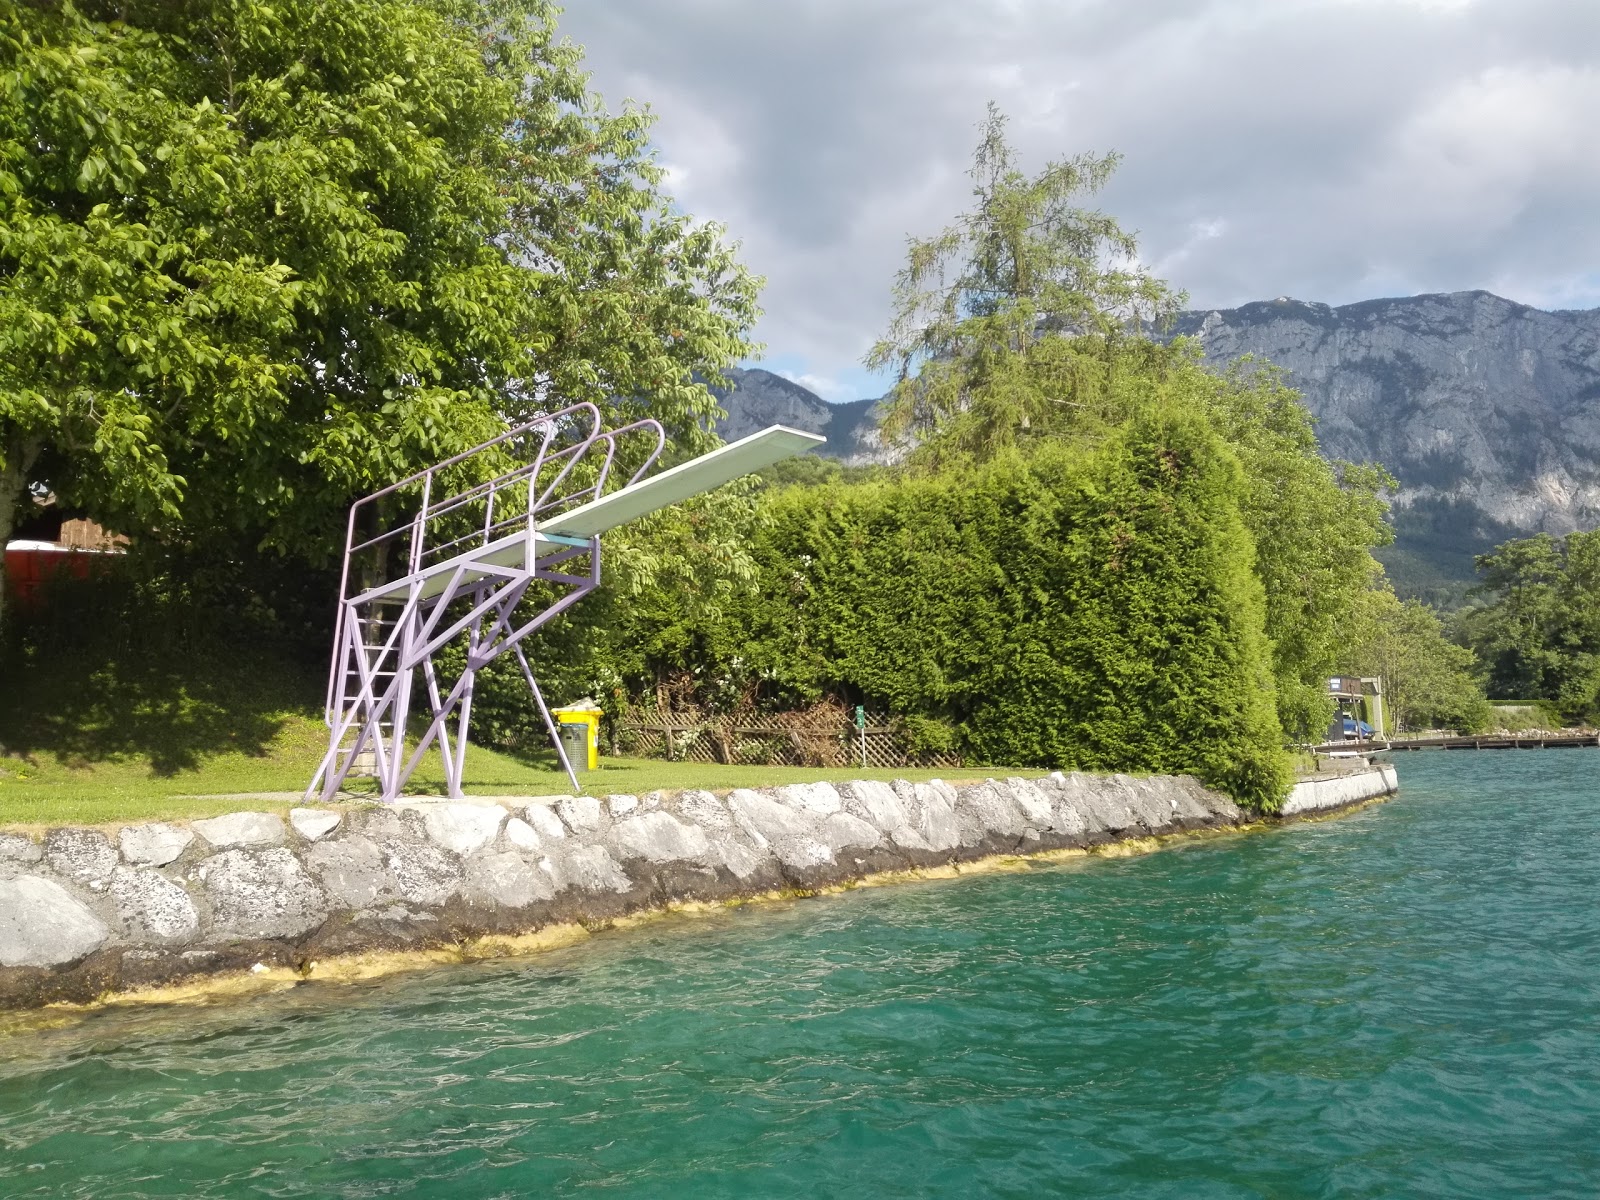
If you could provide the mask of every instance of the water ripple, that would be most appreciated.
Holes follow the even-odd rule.
[[[0,1194],[10,1197],[491,1197],[600,1191],[629,1195],[1308,1197],[1593,1197],[1600,1191],[1600,924],[1592,892],[1600,871],[1600,831],[1588,753],[1413,756],[1402,761],[1403,799],[1336,821],[1186,846],[1146,858],[1090,861],[666,921],[519,963],[480,964],[359,987],[314,987],[219,1009],[107,1013],[78,1027],[0,1041]]]

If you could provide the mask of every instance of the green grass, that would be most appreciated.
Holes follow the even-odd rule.
[[[148,757],[134,754],[90,763],[69,764],[50,754],[0,758],[0,827],[38,828],[56,825],[104,825],[122,822],[198,818],[241,809],[287,811],[309,781],[325,747],[326,729],[307,717],[287,719],[278,738],[261,754],[230,752],[209,756],[191,768],[168,772],[157,771]],[[578,775],[585,791],[594,794],[699,788],[720,790],[822,780],[968,778],[1020,772],[976,769],[827,769],[675,763],[656,760],[602,757],[599,770]],[[477,796],[530,796],[568,793],[572,787],[551,753],[527,759],[469,746],[464,791]],[[419,768],[408,790],[420,794],[441,794],[445,783],[436,753]]]
[[[245,808],[283,811],[297,802],[325,753],[327,734],[320,715],[326,667],[254,635],[223,638],[222,624],[148,589],[106,587],[70,589],[46,621],[24,632],[0,662],[0,828],[30,828],[202,817]],[[603,758],[599,770],[579,778],[591,794],[696,788],[719,790],[818,780],[981,777],[999,770],[884,770],[739,767]],[[551,750],[524,756],[468,747],[465,788],[468,795],[527,796],[567,793],[572,787]],[[414,794],[442,794],[445,784],[437,752],[426,757],[409,785]]]
[[[33,678],[13,695],[28,698],[0,709],[0,827],[37,829],[57,825],[112,825],[125,822],[204,817],[243,808],[284,812],[298,800],[326,750],[327,730],[306,701],[315,687],[313,674],[264,658],[224,671],[209,663],[141,668],[54,664],[51,679]],[[983,777],[997,770],[824,769],[672,763],[658,760],[602,758],[599,770],[579,776],[585,790],[594,794],[699,788],[717,790],[819,780]],[[524,757],[468,746],[465,789],[468,795],[521,796],[564,794],[572,789],[552,750]],[[409,785],[414,794],[443,794],[445,777],[436,751],[425,758]]]

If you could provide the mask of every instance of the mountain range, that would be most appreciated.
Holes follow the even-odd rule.
[[[1398,590],[1446,605],[1459,603],[1474,577],[1473,556],[1507,539],[1545,530],[1557,534],[1600,526],[1600,310],[1543,311],[1481,291],[1369,300],[1337,307],[1286,298],[1181,314],[1172,332],[1197,340],[1207,365],[1220,370],[1246,354],[1282,367],[1316,418],[1322,451],[1331,458],[1382,463],[1400,484],[1394,501],[1395,544],[1379,551]],[[729,439],[776,422],[824,434],[830,440],[822,452],[854,465],[890,459],[877,434],[873,399],[830,405],[802,386],[762,369],[732,372],[734,385],[722,398],[729,415],[719,428]]]

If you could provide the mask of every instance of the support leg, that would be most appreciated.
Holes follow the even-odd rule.
[[[513,649],[555,745],[560,762],[568,775],[576,795],[582,791],[564,748],[556,724],[552,718],[523,651],[520,645],[515,645]]]

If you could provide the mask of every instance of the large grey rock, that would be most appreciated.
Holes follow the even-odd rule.
[[[199,928],[199,917],[190,895],[180,886],[153,870],[118,866],[112,876],[111,891],[123,937],[137,944],[182,945],[194,940]]]
[[[1204,822],[1214,816],[1213,811],[1207,803],[1207,791],[1193,776],[1181,776],[1173,780],[1172,787],[1173,796],[1177,803],[1176,811],[1179,816],[1192,822]]]
[[[566,825],[574,833],[579,835],[592,834],[601,830],[608,824],[598,798],[590,796],[569,796],[560,798],[555,805],[555,810]]]
[[[29,864],[41,861],[43,857],[43,847],[36,843],[26,836],[0,832],[0,862],[23,864]]]
[[[537,852],[542,851],[544,843],[539,833],[529,823],[518,817],[512,817],[507,820],[503,833],[507,842],[516,849],[526,852]]]
[[[458,855],[468,856],[487,846],[496,839],[509,812],[499,805],[427,802],[416,805],[422,816],[427,836],[436,844]]]
[[[379,842],[385,864],[401,898],[415,905],[436,906],[444,904],[460,883],[461,871],[460,862],[444,851],[430,844],[409,843],[395,840]]]
[[[290,823],[299,835],[311,842],[316,842],[332,833],[343,822],[341,813],[324,810],[297,807],[290,810]]]
[[[566,829],[560,818],[552,808],[544,804],[528,804],[522,810],[522,818],[541,838],[553,842],[561,841],[566,838]]]
[[[784,785],[775,789],[776,797],[780,802],[797,809],[811,812],[824,817],[842,811],[841,797],[832,784],[825,782],[812,783]]]
[[[894,790],[889,784],[876,781],[850,781],[839,786],[844,811],[868,821],[884,833],[891,833],[897,828],[910,823]]]
[[[58,874],[88,886],[91,890],[100,891],[106,886],[119,860],[118,853],[103,834],[93,830],[63,828],[48,831],[43,844],[43,857],[45,865]]]
[[[274,814],[258,812],[241,812],[193,822],[191,827],[215,849],[225,849],[281,845],[285,841],[286,833],[282,820]]]
[[[958,822],[962,831],[962,844],[975,845],[990,837],[1007,839],[1020,837],[1029,825],[1020,808],[1012,802],[1011,797],[992,782],[985,781],[966,786],[959,792],[956,807]]]
[[[685,790],[676,798],[676,809],[684,820],[700,826],[714,834],[732,830],[734,826],[733,820],[725,805],[712,792],[701,790]]]
[[[683,823],[666,811],[644,812],[617,822],[608,835],[608,845],[619,859],[641,858],[658,863],[677,861],[705,862],[710,852],[710,845],[705,831],[697,826]]]
[[[196,869],[196,876],[203,881],[211,912],[210,939],[298,938],[319,926],[328,916],[327,897],[299,860],[286,848],[232,849],[202,861]]]
[[[883,842],[883,836],[873,825],[862,819],[847,813],[840,812],[829,815],[821,824],[820,840],[836,853],[843,850],[855,848],[875,848]]]
[[[398,898],[400,887],[388,870],[384,853],[374,841],[363,835],[351,835],[337,841],[315,843],[303,852],[303,860],[317,878],[335,907],[355,911]]]
[[[129,863],[135,865],[164,866],[176,860],[194,840],[194,835],[189,829],[162,823],[125,827],[119,833],[119,844],[123,858]]]
[[[461,890],[462,897],[470,904],[491,908],[522,908],[553,897],[555,890],[549,875],[535,868],[514,851],[480,854],[467,863]]]
[[[956,791],[950,785],[939,780],[920,784],[897,779],[892,786],[913,823],[913,828],[930,850],[938,852],[953,850],[961,844],[961,832],[955,809]]]
[[[564,885],[591,892],[611,891],[621,893],[631,890],[631,881],[604,847],[597,845],[574,846],[563,858],[560,864],[561,880]]]
[[[640,808],[640,801],[637,796],[629,794],[612,794],[605,798],[606,807],[609,814],[614,820],[630,815]]]
[[[779,861],[792,868],[805,869],[834,863],[834,854],[830,847],[819,839],[820,821],[802,814],[770,797],[749,789],[737,789],[729,795],[727,805],[737,824],[760,847],[769,845]]]
[[[1035,829],[1044,830],[1053,829],[1055,820],[1054,807],[1049,797],[1032,781],[1018,777],[1010,777],[1004,781],[1003,786],[1012,802],[1020,809],[1028,825]]]
[[[92,911],[55,882],[37,876],[25,875],[10,879],[0,879],[0,967],[50,967],[70,963],[98,949],[110,935],[110,929]]]

